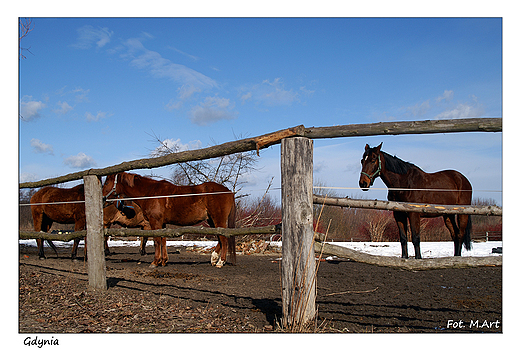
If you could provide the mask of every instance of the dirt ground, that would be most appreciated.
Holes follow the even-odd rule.
[[[106,258],[108,290],[104,292],[89,291],[86,265],[79,251],[80,261],[70,261],[70,249],[59,248],[59,257],[46,247],[47,260],[38,260],[36,248],[20,245],[19,264],[19,333],[156,333],[187,332],[192,333],[281,332],[281,317],[280,252],[237,256],[237,265],[216,269],[209,264],[209,254],[190,251],[185,248],[168,247],[170,262],[166,266],[152,269],[148,266],[153,259],[152,248],[148,248],[148,256],[139,256],[137,247],[123,247],[111,248],[113,254]],[[318,328],[312,331],[325,333],[466,332],[502,332],[502,267],[422,271],[414,272],[368,265],[340,259],[320,262],[317,283]]]

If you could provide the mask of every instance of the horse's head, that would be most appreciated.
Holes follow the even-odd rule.
[[[124,188],[125,183],[127,185],[133,186],[133,179],[132,175],[124,172],[108,175],[103,186],[102,191],[104,198],[114,198],[125,193]]]
[[[116,176],[118,174],[112,174],[107,176],[103,185],[102,189],[102,193],[103,197],[107,198],[115,194],[117,185]]]
[[[359,183],[360,188],[364,191],[367,191],[369,187],[373,184],[374,180],[381,174],[381,152],[382,142],[378,147],[370,148],[368,144],[365,147],[365,151],[362,158],[361,162],[362,166]]]

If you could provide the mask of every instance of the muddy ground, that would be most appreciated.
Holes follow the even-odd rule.
[[[190,251],[185,248],[169,247],[169,264],[165,267],[150,269],[149,265],[153,258],[150,247],[147,256],[138,255],[138,247],[123,247],[111,248],[113,254],[106,258],[108,290],[104,292],[89,291],[86,265],[79,251],[80,260],[73,262],[69,259],[70,249],[60,248],[58,257],[46,247],[47,260],[38,260],[36,248],[21,245],[19,257],[19,333],[155,333],[188,332],[192,333],[281,332],[280,322],[281,314],[280,252],[237,256],[237,265],[216,269],[209,264],[209,254]],[[320,263],[317,283],[318,327],[312,331],[331,333],[458,332],[502,332],[502,267],[422,271],[414,272],[368,265],[340,259]]]

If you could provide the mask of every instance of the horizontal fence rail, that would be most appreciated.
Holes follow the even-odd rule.
[[[428,204],[420,203],[396,202],[390,201],[368,200],[345,198],[328,197],[313,195],[313,204],[321,204],[344,207],[385,210],[423,213],[440,214],[458,214],[479,215],[502,216],[502,208],[495,206],[477,206],[455,205]]]
[[[313,139],[364,136],[409,134],[475,132],[502,132],[502,118],[472,118],[466,119],[413,121],[407,122],[385,122],[369,124],[356,124],[327,127],[315,127],[307,128],[302,125],[251,138],[234,141],[202,149],[192,150],[174,153],[159,157],[135,160],[100,169],[91,169],[69,174],[54,178],[33,182],[26,182],[18,184],[20,188],[34,188],[82,179],[84,176],[91,175],[104,176],[120,172],[138,169],[148,169],[160,167],[177,163],[214,158],[241,152],[260,150],[281,142],[281,140],[290,137],[301,136]]]
[[[186,234],[219,235],[229,237],[234,236],[256,234],[270,234],[281,233],[281,225],[269,225],[271,226],[238,228],[215,228],[200,226],[192,226],[173,228],[168,228],[156,230],[143,230],[136,228],[104,228],[104,236],[127,237],[132,237],[136,236],[143,237],[160,237],[173,238],[180,237]],[[41,239],[68,242],[77,238],[84,238],[88,232],[85,230],[68,233],[58,234],[39,232],[24,230],[19,230],[19,239]]]
[[[315,242],[315,249],[329,255],[340,257],[367,264],[401,269],[415,271],[424,270],[483,267],[498,266],[502,266],[502,256],[470,257],[462,257],[458,256],[437,258],[419,259],[402,259],[401,257],[383,256],[378,256],[356,251],[355,250],[327,243]]]

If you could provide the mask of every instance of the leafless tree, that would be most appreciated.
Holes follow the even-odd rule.
[[[27,51],[30,52],[29,48],[22,48],[21,43],[22,39],[26,37],[30,31],[31,32],[34,28],[34,24],[33,24],[31,19],[25,18],[19,18],[19,58],[22,59],[26,59],[26,57],[23,53],[23,51]]]
[[[172,167],[173,171],[171,179],[176,185],[192,185],[210,181],[216,182],[224,185],[236,193],[240,192],[243,186],[246,182],[243,176],[254,170],[257,159],[254,151],[233,154],[214,159],[194,161],[174,164]],[[161,156],[181,151],[180,147],[175,144],[171,145],[166,142],[161,140],[157,135],[153,134],[155,141],[160,145],[152,152],[152,156]]]

